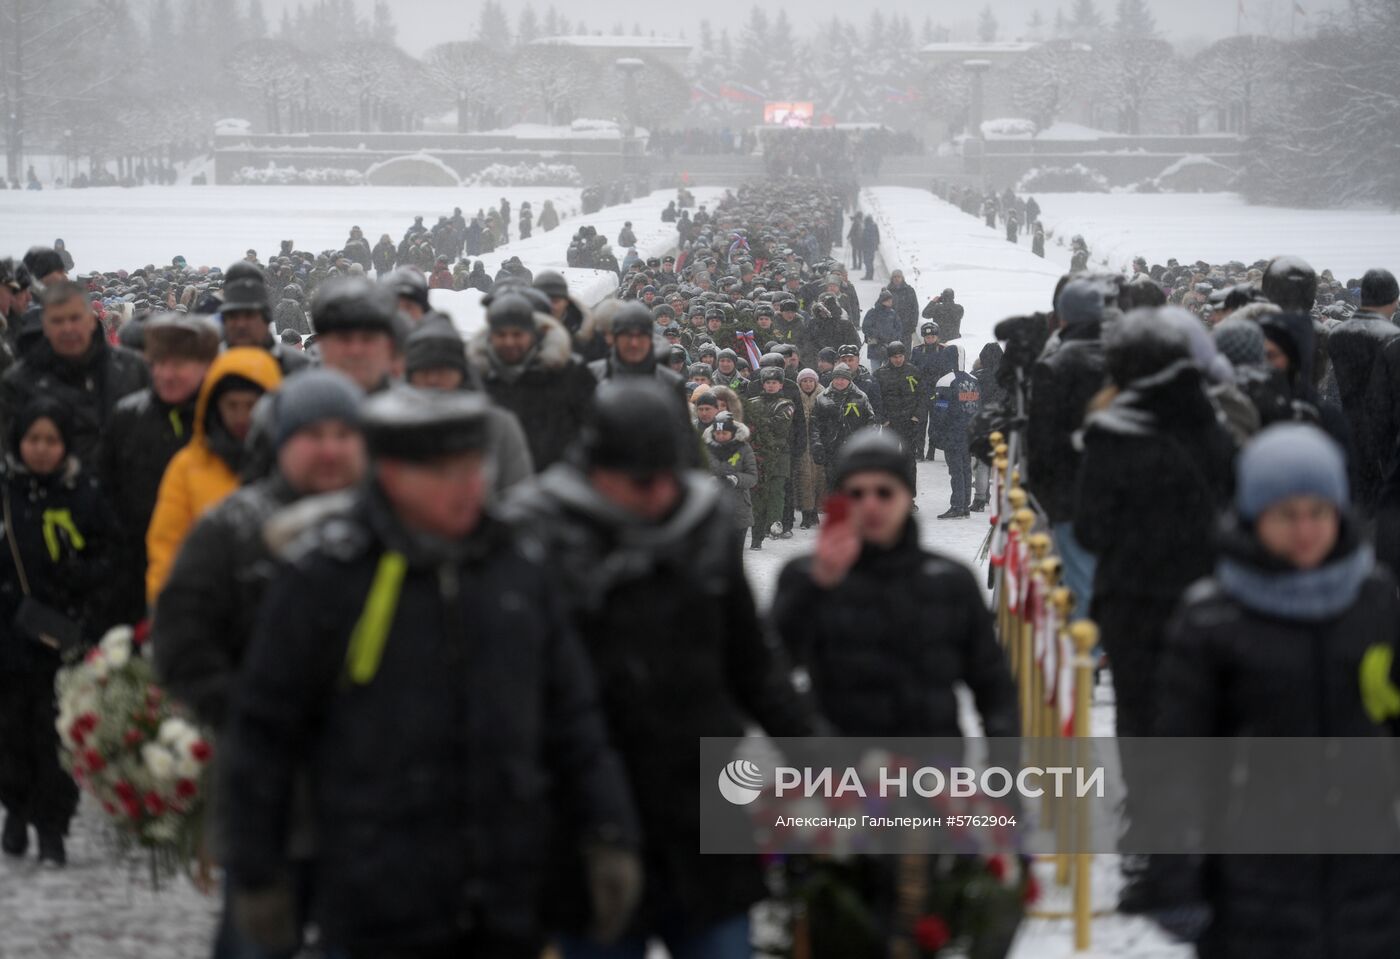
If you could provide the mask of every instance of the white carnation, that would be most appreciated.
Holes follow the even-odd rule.
[[[197,733],[191,725],[183,719],[178,717],[170,717],[162,722],[159,731],[158,736],[159,742],[168,747],[177,748],[197,737]]]
[[[133,633],[129,628],[119,627],[111,630],[103,637],[99,647],[111,668],[119,669],[125,666],[130,659],[133,648]]]
[[[174,778],[176,761],[170,751],[155,743],[148,743],[142,749],[142,756],[143,762],[147,769],[158,782],[167,782]]]

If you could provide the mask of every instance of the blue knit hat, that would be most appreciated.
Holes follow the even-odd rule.
[[[1274,504],[1293,496],[1317,496],[1344,510],[1349,506],[1349,491],[1345,460],[1341,448],[1325,433],[1315,426],[1293,423],[1284,423],[1269,427],[1258,434],[1245,446],[1237,462],[1236,510],[1243,520],[1252,521]]]

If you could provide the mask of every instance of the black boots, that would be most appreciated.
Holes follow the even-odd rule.
[[[57,833],[40,832],[38,841],[39,851],[38,859],[41,864],[49,864],[56,867],[66,867],[66,851],[63,836]]]
[[[29,840],[27,823],[24,818],[12,813],[7,813],[4,822],[3,833],[0,837],[0,849],[5,855],[15,857],[23,857],[27,852]]]
[[[950,519],[967,518],[970,514],[968,509],[955,507],[949,507],[951,508],[936,518],[940,520]]]
[[[987,505],[985,500],[974,500],[969,510],[974,513],[980,513],[985,511]]]
[[[750,547],[751,550],[761,550],[764,536],[761,528],[755,527],[752,531],[752,539]]]
[[[817,514],[815,510],[804,510],[799,528],[803,530],[811,529],[817,525]]]

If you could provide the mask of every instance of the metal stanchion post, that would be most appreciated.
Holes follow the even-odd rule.
[[[1092,652],[1098,642],[1098,628],[1091,622],[1082,620],[1069,627],[1075,650],[1075,708],[1074,723],[1075,743],[1078,761],[1083,762],[1088,758],[1084,743],[1089,738],[1094,666]],[[1075,852],[1073,902],[1075,948],[1081,952],[1090,948],[1092,907],[1091,896],[1091,854],[1084,851],[1089,845],[1090,822],[1087,801],[1076,802],[1076,840],[1078,848]]]

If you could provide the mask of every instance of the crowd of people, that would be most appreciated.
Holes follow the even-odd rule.
[[[1023,433],[1023,471],[1081,609],[1099,623],[1114,682],[1119,736],[1390,735],[1400,692],[1371,649],[1393,650],[1400,554],[1400,287],[1385,269],[1356,282],[1357,311],[1334,326],[1319,314],[1317,274],[1293,256],[1265,263],[1248,298],[1201,318],[1166,302],[1180,271],[1065,275],[1047,312],[1003,321],[968,369],[954,290],[924,303],[897,268],[865,311],[836,249],[852,209],[844,183],[784,177],[745,186],[677,221],[676,253],[619,264],[619,295],[589,310],[557,271],[507,268],[485,286],[486,326],[467,339],[428,302],[432,276],[397,257],[381,270],[362,236],[324,258],[284,248],[263,267],[254,253],[223,271],[173,267],[81,277],[54,247],[0,261],[3,539],[0,571],[0,793],[4,854],[61,865],[79,793],[57,760],[54,671],[113,624],[148,622],[148,652],[166,689],[218,744],[207,850],[223,869],[225,904],[215,956],[294,956],[313,927],[327,957],[536,956],[547,941],[570,957],[637,957],[658,937],[673,954],[722,959],[750,954],[750,907],[780,888],[790,898],[838,884],[863,919],[814,910],[812,955],[839,959],[859,940],[881,955],[903,907],[893,861],[765,864],[755,857],[699,855],[699,736],[960,736],[957,687],[964,686],[987,736],[1019,731],[1017,694],[981,586],[970,568],[921,546],[916,509],[919,458],[943,449],[953,490],[946,521],[988,506],[989,433]],[[1400,952],[1400,876],[1370,857],[1209,861],[1129,856],[1122,911],[1147,913],[1212,956],[1382,957]],[[816,529],[812,550],[783,568],[769,611],[755,605],[744,557],[796,529]],[[1021,912],[983,923],[978,955],[1005,955]],[[306,303],[306,338],[278,336],[285,302]],[[1144,798],[1128,763],[1129,825]]]

